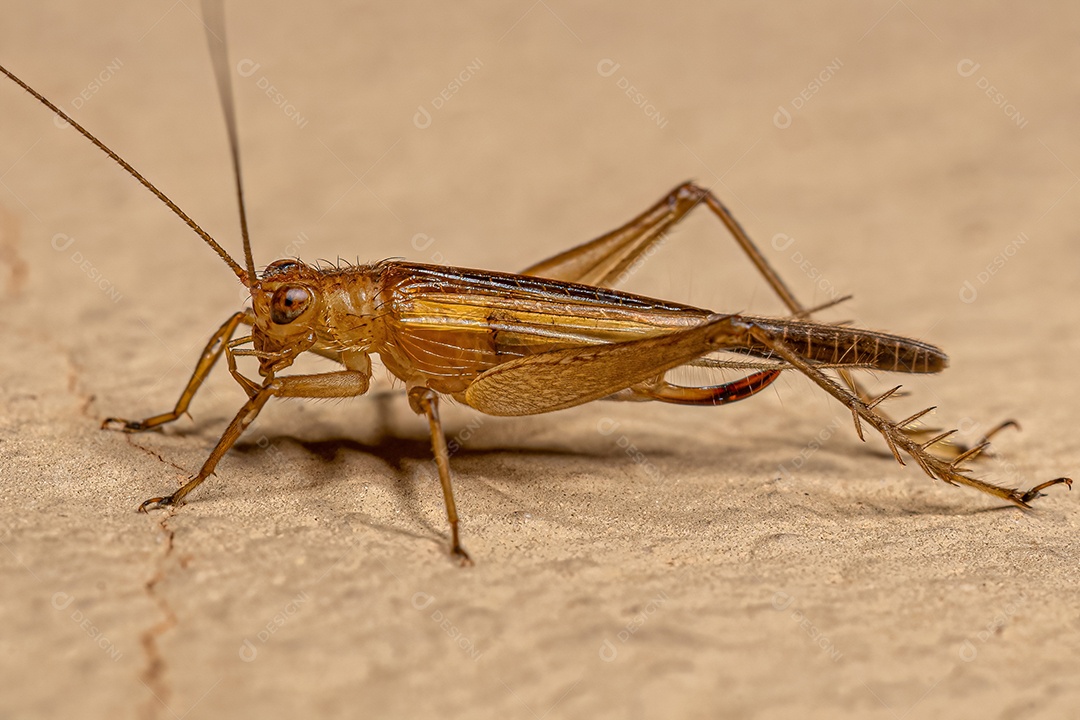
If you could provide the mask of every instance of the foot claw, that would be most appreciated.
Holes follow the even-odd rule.
[[[469,567],[475,564],[467,552],[459,545],[452,548],[451,554],[458,560],[461,567]]]
[[[987,432],[979,442],[989,442],[992,437],[1004,429],[1011,427],[1018,431],[1022,430],[1020,424],[1014,420],[1010,419],[1002,422],[994,428]]]
[[[1071,491],[1072,482],[1072,478],[1062,477],[1045,482],[1030,489],[1021,496],[1021,502],[1025,505],[1041,495],[1041,491],[1049,487],[1059,484],[1065,484]]]
[[[169,496],[151,498],[142,502],[136,512],[146,513],[151,506],[155,506],[155,509],[178,504],[173,494]]]
[[[109,417],[104,420],[101,425],[101,429],[115,430],[130,433],[139,432],[146,429],[142,423],[135,421],[130,421],[120,418]],[[120,427],[112,427],[117,424]]]

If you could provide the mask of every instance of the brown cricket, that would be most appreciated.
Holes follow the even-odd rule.
[[[514,274],[394,261],[336,268],[318,267],[283,258],[256,273],[245,216],[235,120],[221,6],[204,3],[204,15],[229,137],[241,221],[245,266],[239,265],[214,239],[150,182],[63,111],[1,65],[1,71],[90,140],[169,207],[219,255],[250,292],[251,307],[229,317],[211,337],[174,409],[138,422],[108,417],[101,426],[134,433],[158,428],[181,417],[217,360],[224,354],[230,373],[249,396],[198,472],[175,493],[146,500],[139,507],[177,505],[207,478],[271,397],[340,398],[364,395],[370,385],[372,353],[404,384],[411,409],[427,418],[450,526],[450,551],[464,563],[470,558],[461,545],[446,442],[439,416],[439,398],[445,395],[491,416],[543,414],[596,400],[655,401],[697,406],[716,406],[748,398],[770,385],[785,370],[796,369],[851,410],[859,438],[864,420],[880,433],[898,462],[907,454],[932,478],[968,486],[1026,508],[1048,486],[1072,482],[1058,477],[1022,492],[973,478],[962,463],[984,452],[992,432],[969,448],[945,442],[956,430],[938,433],[917,425],[932,407],[895,422],[876,408],[900,386],[871,398],[847,372],[862,369],[934,374],[948,366],[943,351],[916,339],[808,320],[814,311],[801,305],[732,215],[710,190],[688,182],[675,188],[656,204],[617,229]],[[727,314],[613,290],[610,286],[676,224],[701,205],[711,210],[721,221],[793,315],[783,319]],[[705,387],[686,387],[666,381],[667,371],[686,366],[753,370],[742,379]],[[310,375],[282,374],[306,351],[340,362],[342,370]],[[259,380],[242,375],[235,361],[240,355],[257,358]],[[718,351],[743,355],[738,361],[715,358]],[[252,327],[249,335],[233,338],[240,325]],[[826,373],[836,370],[843,385]]]

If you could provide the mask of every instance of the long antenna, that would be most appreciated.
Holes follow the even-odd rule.
[[[247,221],[242,184],[234,101],[231,85],[231,79],[226,40],[224,9],[223,4],[214,0],[203,0],[202,7],[205,30],[227,128],[237,196],[245,260],[248,274],[253,283],[256,278]]]
[[[32,88],[26,83],[0,64],[0,71],[60,117],[118,164],[160,200],[189,226],[197,234],[223,259],[242,282],[250,287],[255,277],[252,272],[247,272],[203,229],[161,191],[117,154],[53,103]]]

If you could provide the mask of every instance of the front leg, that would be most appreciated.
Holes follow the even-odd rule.
[[[164,413],[139,421],[130,421],[119,418],[106,418],[101,425],[102,429],[117,429],[129,433],[146,431],[174,421],[186,413],[189,405],[195,394],[229,343],[232,336],[239,324],[244,323],[250,324],[252,320],[245,310],[231,316],[211,337],[203,351],[192,375],[172,411]]]
[[[258,415],[262,408],[271,397],[322,398],[343,398],[361,395],[367,391],[370,381],[370,373],[359,370],[347,370],[321,374],[288,376],[279,378],[268,377],[242,407],[227,428],[197,474],[172,495],[148,499],[140,505],[139,510],[144,511],[151,506],[179,505],[188,494],[202,483],[215,469],[220,460]]]

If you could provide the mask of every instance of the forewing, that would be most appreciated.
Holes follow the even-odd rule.
[[[725,345],[735,332],[727,316],[715,316],[714,320],[692,328],[627,342],[555,350],[510,361],[490,369],[475,379],[465,391],[465,400],[471,406],[490,415],[511,416],[537,414],[571,407],[602,398],[639,383],[660,376],[666,371]]]

